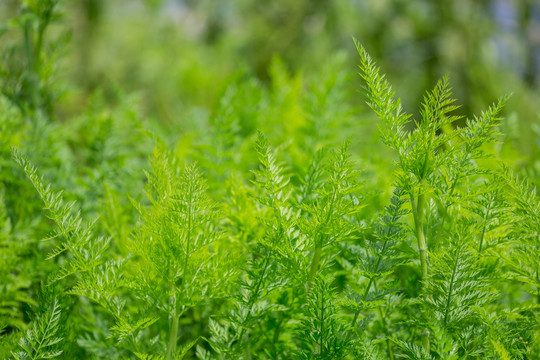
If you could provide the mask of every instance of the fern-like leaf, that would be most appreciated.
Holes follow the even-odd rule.
[[[54,298],[48,309],[43,313],[38,316],[31,326],[25,333],[18,343],[21,351],[13,353],[15,360],[28,360],[49,359],[58,358],[63,352],[59,346],[63,339],[59,336],[61,311],[58,299]]]

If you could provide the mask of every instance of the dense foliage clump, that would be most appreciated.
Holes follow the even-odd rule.
[[[387,79],[362,45],[357,43],[364,97],[379,120],[353,110],[346,84],[349,71],[338,56],[306,86],[300,76],[291,76],[278,59],[272,65],[270,88],[245,71],[234,75],[209,114],[194,110],[185,117],[201,126],[192,132],[145,119],[137,110],[137,99],[116,89],[111,103],[98,91],[77,116],[62,120],[55,109],[61,89],[54,81],[58,42],[65,38],[46,37],[47,28],[60,16],[58,0],[26,1],[24,11],[7,31],[11,53],[2,64],[0,98],[0,359],[23,359],[537,359],[540,355],[540,207],[538,195],[527,177],[506,165],[497,152],[504,97],[470,120],[461,117],[446,76],[427,92],[417,114],[406,112]],[[380,137],[369,136],[378,125]]]

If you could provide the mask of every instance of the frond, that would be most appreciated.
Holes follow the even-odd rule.
[[[343,319],[340,318],[337,311],[335,294],[328,279],[316,278],[314,282],[313,288],[308,295],[308,301],[305,306],[303,319],[298,330],[299,340],[302,344],[302,352],[298,353],[300,359],[310,359],[314,358],[331,359],[342,359],[350,352],[351,338],[351,334]]]
[[[100,264],[104,261],[104,255],[109,243],[109,239],[100,237],[93,236],[93,229],[97,219],[89,223],[84,222],[79,211],[74,212],[75,202],[65,202],[62,196],[62,192],[56,192],[51,189],[50,185],[45,185],[43,178],[39,176],[35,167],[30,163],[26,157],[21,154],[14,148],[12,154],[17,163],[21,166],[39,194],[48,212],[48,217],[56,223],[58,230],[54,236],[62,236],[65,240],[60,244],[48,255],[48,259],[56,257],[64,252],[69,251],[71,258],[50,281],[54,282],[76,273],[81,273],[89,271]]]
[[[300,209],[305,213],[305,218],[300,225],[307,238],[314,242],[316,246],[322,248],[330,244],[344,241],[355,229],[353,218],[355,214],[359,212],[362,207],[359,191],[361,187],[359,180],[359,174],[350,158],[349,143],[345,142],[340,148],[334,151],[333,157],[321,172],[326,176],[326,182],[313,192],[311,201],[307,201],[299,205]]]
[[[384,125],[382,136],[383,142],[395,150],[401,149],[404,140],[407,136],[406,126],[411,116],[403,112],[401,101],[395,98],[395,92],[384,75],[380,73],[380,70],[366,50],[359,42],[355,40],[356,47],[360,57],[360,76],[366,81],[365,94],[369,105],[382,121]]]
[[[521,180],[507,168],[504,168],[500,175],[507,186],[506,192],[510,199],[511,209],[509,222],[513,225],[511,235],[512,241],[512,245],[508,254],[503,256],[511,267],[512,271],[516,274],[516,278],[520,281],[531,286],[531,292],[540,300],[540,283],[538,266],[538,260],[540,257],[540,202],[538,199],[537,190],[529,184],[527,180]]]
[[[411,344],[398,340],[393,339],[394,343],[400,348],[401,352],[400,357],[405,359],[412,360],[433,360],[433,357],[429,354],[421,347],[415,344]]]
[[[145,354],[138,352],[136,352],[135,355],[139,360],[165,360],[166,358],[164,356],[156,355]]]
[[[467,245],[466,240],[458,237],[464,236],[454,232],[453,237],[445,249],[441,249],[438,254],[432,254],[431,260],[432,272],[430,277],[425,284],[425,296],[424,300],[442,326],[452,332],[465,328],[473,316],[475,306],[482,306],[494,300],[496,295],[491,289],[488,281],[478,264],[477,259]]]
[[[441,129],[446,126],[461,118],[460,116],[453,116],[448,115],[460,107],[454,104],[455,99],[451,98],[452,92],[449,83],[448,76],[444,76],[441,80],[438,81],[434,89],[426,94],[423,101],[420,112],[422,117],[423,123],[418,126],[425,127],[437,130]]]
[[[497,354],[501,360],[512,360],[511,356],[509,354],[504,347],[504,346],[497,342],[493,340],[491,342]]]
[[[110,331],[111,335],[109,336],[113,337],[119,341],[122,341],[128,337],[133,335],[137,332],[143,329],[148,327],[157,321],[160,318],[154,317],[144,317],[139,319],[119,317],[115,325],[111,327]]]
[[[505,97],[502,97],[495,103],[490,106],[487,110],[483,111],[480,116],[475,116],[472,120],[468,119],[463,133],[463,140],[465,144],[464,152],[469,154],[470,158],[474,159],[483,157],[483,154],[480,148],[483,144],[493,142],[499,134],[497,131],[500,119],[500,114],[510,96]]]
[[[132,251],[143,259],[150,273],[140,275],[144,277],[155,275],[173,284],[179,277],[186,276],[186,271],[192,271],[189,259],[206,250],[212,242],[220,236],[220,232],[216,228],[219,211],[216,204],[208,197],[206,182],[195,164],[183,166],[181,170],[162,147],[156,146],[151,162],[153,168],[147,175],[149,182],[147,186],[147,195],[152,203],[148,206],[139,206],[142,218],[131,245]]]
[[[124,276],[122,268],[127,259],[123,259],[114,261],[110,260],[99,266],[93,271],[85,275],[67,294],[84,296],[89,299],[99,304],[113,314],[117,318],[121,317],[121,313],[126,303],[126,299],[122,299],[117,292],[122,286],[127,285]]]
[[[381,354],[373,343],[373,342],[366,339],[359,344],[355,354],[356,358],[367,360],[382,360],[387,358]]]
[[[384,298],[396,290],[389,286],[376,289],[375,285],[378,280],[388,276],[393,273],[397,265],[403,262],[398,246],[402,245],[405,239],[405,225],[402,221],[402,217],[408,213],[403,207],[406,202],[403,189],[397,187],[394,191],[389,204],[373,225],[374,237],[365,239],[363,246],[355,245],[344,245],[342,249],[346,258],[351,258],[354,263],[350,265],[345,264],[346,268],[354,266],[351,270],[352,274],[366,280],[358,284],[352,283],[348,296],[348,300],[344,305],[348,308],[355,310],[358,314],[362,311],[384,305]]]
[[[261,165],[261,169],[253,172],[256,178],[255,184],[261,189],[262,193],[259,198],[260,203],[275,209],[283,207],[288,200],[292,192],[289,185],[291,180],[286,176],[284,169],[279,165],[267,139],[261,132],[258,132],[255,147]]]
[[[59,346],[63,339],[59,334],[61,328],[60,323],[61,310],[57,299],[55,297],[52,302],[44,313],[38,315],[30,327],[21,338],[19,342],[20,351],[12,354],[16,360],[30,359],[34,360],[41,359],[51,359],[59,357],[63,352]]]

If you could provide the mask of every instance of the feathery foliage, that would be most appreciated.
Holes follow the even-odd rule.
[[[209,109],[186,106],[180,122],[165,125],[141,115],[137,104],[146,100],[115,89],[96,91],[77,117],[56,110],[63,87],[56,83],[54,67],[63,42],[49,26],[62,23],[63,1],[23,1],[9,29],[12,60],[1,61],[0,146],[0,359],[276,359],[536,359],[540,353],[540,207],[534,179],[504,163],[499,152],[505,96],[476,116],[465,118],[452,96],[450,77],[443,77],[424,97],[417,112],[405,110],[389,81],[364,47],[357,43],[364,94],[379,123],[380,143],[369,136],[367,115],[349,101],[347,61],[338,56],[329,61],[324,71],[307,78],[290,72],[280,59],[273,60],[267,85],[244,69],[233,75]]]
[[[14,358],[18,360],[29,359],[50,359],[57,358],[62,354],[61,345],[63,338],[59,336],[61,312],[58,300],[55,298],[46,310],[35,319],[30,329],[25,332],[24,336],[20,339],[19,344],[21,351],[13,353]]]

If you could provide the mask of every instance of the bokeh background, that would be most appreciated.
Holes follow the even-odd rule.
[[[516,152],[509,150],[508,161],[527,168],[538,156],[540,98],[538,92],[540,81],[540,2],[533,0],[467,0],[445,1],[419,0],[284,0],[264,1],[242,0],[182,0],[126,1],[85,0],[73,3],[74,10],[68,14],[74,41],[70,50],[70,76],[87,92],[79,95],[85,96],[108,82],[120,84],[127,91],[140,91],[145,111],[165,123],[181,121],[189,108],[211,109],[224,85],[240,69],[250,72],[267,87],[272,81],[272,64],[279,58],[287,71],[307,77],[337,66],[348,75],[354,75],[347,83],[354,93],[349,99],[351,105],[367,111],[358,92],[361,84],[356,74],[357,57],[352,37],[357,38],[368,50],[387,74],[408,111],[415,112],[425,90],[431,88],[442,75],[449,74],[457,98],[463,106],[463,114],[470,117],[504,94],[514,93],[506,112],[505,131]]]
[[[97,91],[103,92],[103,102],[114,103],[116,90],[138,95],[136,102],[142,117],[155,121],[165,132],[182,136],[186,149],[207,132],[206,128],[230,84],[250,80],[255,87],[272,92],[285,82],[303,98],[305,94],[324,90],[324,82],[338,82],[351,130],[334,135],[338,137],[355,136],[365,139],[376,134],[375,120],[362,101],[360,79],[356,74],[357,56],[352,37],[365,46],[388,76],[408,111],[415,114],[425,91],[433,86],[441,76],[448,74],[463,115],[471,117],[505,94],[514,94],[507,106],[502,126],[500,153],[512,166],[537,175],[539,170],[540,126],[540,2],[533,0],[466,0],[444,1],[420,0],[282,0],[264,1],[242,0],[82,0],[61,2],[61,10],[47,34],[61,50],[55,58],[55,70],[51,83],[64,85],[54,103],[54,114],[59,120],[68,119],[79,113]],[[281,129],[263,119],[241,121],[241,131],[248,135],[260,127],[268,133],[285,135],[286,129]],[[1,20],[13,18],[19,11],[21,1],[3,0],[0,4]],[[260,99],[245,100],[246,118],[260,115]],[[330,130],[331,124],[319,122],[321,130]],[[303,104],[296,117],[307,116]],[[328,114],[333,118],[345,115]]]

